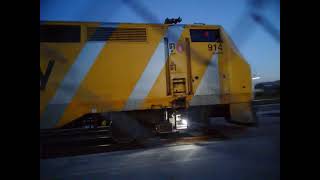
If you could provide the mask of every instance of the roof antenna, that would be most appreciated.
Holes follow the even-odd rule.
[[[172,19],[166,18],[164,24],[176,24],[181,22],[182,20],[183,19],[179,16],[178,18],[170,18]]]

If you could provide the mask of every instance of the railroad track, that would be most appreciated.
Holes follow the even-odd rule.
[[[73,155],[82,154],[83,152],[95,149],[98,147],[105,148],[110,146],[115,143],[111,137],[110,127],[100,127],[102,128],[74,129],[60,129],[40,130],[40,158],[60,157],[66,155]]]
[[[97,128],[61,129],[40,130],[40,158],[44,159],[48,158],[52,158],[85,154],[89,154],[103,152],[107,152],[121,150],[125,150],[149,147],[150,144],[143,142],[137,142],[137,141],[125,144],[118,143],[112,139],[110,127],[101,127]],[[209,129],[208,134],[204,136],[189,136],[186,134],[181,133],[166,135],[161,135],[159,138],[161,139],[156,143],[150,146],[154,146],[166,144],[170,144],[189,143],[200,141],[206,141],[210,139],[227,139],[227,137],[219,131],[233,132],[240,133],[246,130],[242,127],[221,127],[215,127],[215,129]],[[266,101],[256,101],[255,105],[258,111],[264,110],[258,105],[274,104],[279,100],[268,100]],[[265,109],[270,107],[264,107]]]
[[[277,104],[280,103],[280,99],[260,99],[258,100],[253,100],[252,103],[254,106],[259,105],[273,104]]]
[[[44,130],[40,130],[40,142],[43,144],[53,144],[71,141],[73,142],[75,141],[79,141],[94,137],[103,137],[110,138],[111,136],[110,131],[110,127],[101,127],[99,128],[87,128],[67,129],[56,129]]]
[[[142,142],[135,141],[130,143],[122,144],[124,143],[118,143],[112,139],[109,126],[108,128],[84,129],[62,130],[58,130],[42,131],[40,134],[40,159],[54,158],[68,156],[106,152],[121,150],[126,150],[151,147],[160,146],[164,144],[172,144],[191,143],[209,140],[210,139],[222,139],[226,138],[221,134],[217,133],[199,136],[193,136],[183,133],[163,134],[155,138],[151,138],[147,140]]]

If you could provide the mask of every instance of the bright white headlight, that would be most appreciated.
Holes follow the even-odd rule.
[[[182,121],[181,121],[183,125],[187,125],[188,123],[186,119],[182,119]]]

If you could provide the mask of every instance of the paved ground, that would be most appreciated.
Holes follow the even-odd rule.
[[[164,180],[169,179],[203,179],[232,180],[273,180],[280,179],[280,119],[279,117],[280,109],[279,105],[270,105],[258,106],[259,112],[259,126],[248,128],[243,131],[226,134],[230,138],[226,140],[193,143],[184,145],[170,145],[162,147],[126,151],[122,151],[80,156],[44,160],[40,160],[40,172],[41,179],[160,179]]]

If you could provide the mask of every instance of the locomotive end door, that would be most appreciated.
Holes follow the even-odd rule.
[[[167,77],[167,95],[178,97],[184,97],[192,92],[189,79],[190,77],[190,54],[188,54],[189,46],[189,40],[183,37],[184,26],[180,25],[170,25],[168,28],[165,40],[166,45],[166,49],[167,63],[166,62],[167,69],[166,73]]]

